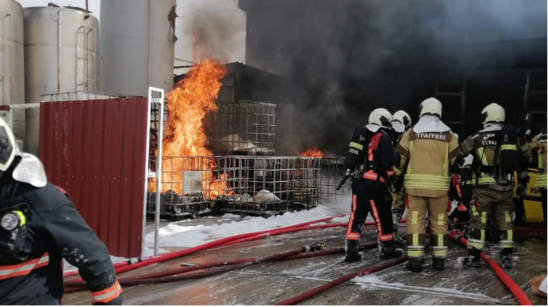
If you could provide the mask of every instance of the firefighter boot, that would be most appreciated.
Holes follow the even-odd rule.
[[[444,266],[446,259],[435,257],[432,258],[433,264],[433,266],[436,271],[444,271]]]
[[[362,259],[361,255],[359,252],[359,241],[357,240],[350,240],[346,239],[345,251],[346,253],[345,262],[353,262],[358,261]]]
[[[512,257],[513,249],[511,248],[503,248],[500,253],[500,263],[502,268],[505,269],[511,269],[512,267]]]
[[[423,259],[414,258],[410,258],[407,263],[406,265],[406,269],[410,271],[418,273],[422,272],[422,267]]]
[[[480,268],[481,266],[481,259],[480,255],[482,251],[472,247],[472,248],[468,250],[468,255],[462,260],[462,264],[471,267],[476,268]]]
[[[379,255],[380,259],[391,259],[401,257],[404,253],[402,249],[398,248],[395,247],[395,243],[393,239],[390,241],[384,242],[378,241]]]

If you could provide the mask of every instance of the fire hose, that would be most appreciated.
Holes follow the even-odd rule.
[[[282,301],[275,304],[276,305],[293,305],[301,302],[316,295],[354,278],[364,276],[369,274],[378,272],[395,266],[404,262],[408,260],[408,255],[399,258],[384,262],[380,264],[373,266],[351,273],[342,276],[327,283],[317,287],[298,295],[288,299]],[[430,244],[426,244],[425,248],[428,248]]]
[[[229,237],[210,242],[205,244],[181,251],[173,252],[154,256],[139,258],[135,258],[114,264],[117,274],[151,264],[169,260],[184,256],[194,252],[205,250],[221,244],[247,237],[269,232],[273,230],[264,231],[242,234]],[[307,225],[325,222],[332,220],[332,219],[345,216],[347,214],[340,215],[331,217],[284,227],[276,229],[274,230],[279,230],[302,227]],[[79,275],[78,271],[72,271],[63,274],[63,277],[67,277]]]
[[[505,285],[512,293],[516,298],[521,305],[532,305],[531,301],[529,300],[527,296],[517,284],[507,275],[505,271],[483,252],[481,252],[480,256],[483,261],[493,270],[496,275]],[[461,244],[466,247],[467,245],[467,240],[463,237],[457,231],[449,232],[449,238]]]
[[[118,280],[121,286],[133,286],[141,284],[153,284],[171,282],[189,279],[193,279],[206,277],[238,269],[255,264],[268,261],[274,261],[293,260],[342,253],[346,250],[344,247],[337,247],[311,252],[303,252],[302,248],[282,252],[278,252],[271,255],[249,258],[245,258],[222,261],[217,261],[154,273],[138,276],[122,278]],[[65,284],[65,293],[69,293],[86,290],[86,284],[82,281],[67,281]],[[377,248],[377,243],[362,244],[359,249]],[[201,270],[209,269],[210,268],[216,268],[208,271],[194,272]]]

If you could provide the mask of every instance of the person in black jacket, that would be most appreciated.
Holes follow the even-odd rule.
[[[387,133],[392,117],[386,109],[376,109],[370,114],[369,124],[365,126],[368,135],[364,150],[364,169],[360,179],[352,183],[352,212],[349,218],[346,236],[346,262],[361,260],[361,256],[359,252],[359,242],[363,226],[370,211],[376,223],[378,236],[380,259],[396,258],[403,255],[403,250],[395,248],[391,209],[392,197],[388,187],[389,177],[393,177],[393,148],[390,136]],[[351,141],[350,147],[355,146],[363,146]]]
[[[115,271],[106,247],[86,223],[66,196],[55,186],[48,182],[41,162],[33,155],[19,152],[12,131],[0,117],[0,304],[5,305],[11,304],[22,305],[60,305],[63,294],[63,274],[61,266],[63,258],[76,267],[91,292],[94,305],[122,305],[121,288],[116,278]]]

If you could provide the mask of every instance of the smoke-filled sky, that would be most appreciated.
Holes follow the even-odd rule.
[[[470,43],[480,43],[498,40],[507,40],[546,37],[546,0],[476,0],[464,1],[442,0],[297,0],[240,0],[240,5],[247,13],[247,25],[251,32],[247,33],[247,64],[282,74],[307,89],[307,94],[297,115],[296,134],[301,136],[295,141],[302,146],[317,145],[323,147],[347,142],[346,138],[355,126],[366,123],[370,111],[376,107],[387,107],[392,113],[403,107],[412,115],[415,123],[417,110],[421,101],[434,94],[433,70],[437,64],[432,61],[432,57],[442,55],[446,57],[445,64],[456,70],[466,64],[463,57],[453,57],[451,47],[437,48],[442,45],[461,44],[466,40]],[[487,104],[492,97],[485,97],[481,102]],[[449,111],[451,106],[448,100],[443,100]],[[447,112],[445,118],[450,117],[454,112]],[[497,50],[490,50],[494,57]]]

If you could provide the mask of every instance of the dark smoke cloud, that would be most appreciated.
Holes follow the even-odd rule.
[[[500,40],[546,37],[546,0],[514,0],[455,1],[425,0],[371,0],[240,0],[240,7],[247,11],[247,64],[286,76],[305,90],[307,94],[303,100],[296,102],[295,136],[293,141],[299,149],[311,146],[318,146],[324,150],[339,151],[346,146],[347,138],[353,127],[366,123],[370,111],[377,107],[384,107],[394,112],[402,108],[409,112],[416,122],[418,106],[422,100],[434,95],[434,69],[437,64],[431,59],[441,53],[456,71],[466,65],[466,61],[453,53],[452,48],[439,49],[441,45],[462,43],[466,40],[471,43]],[[448,115],[454,112],[448,107]]]

